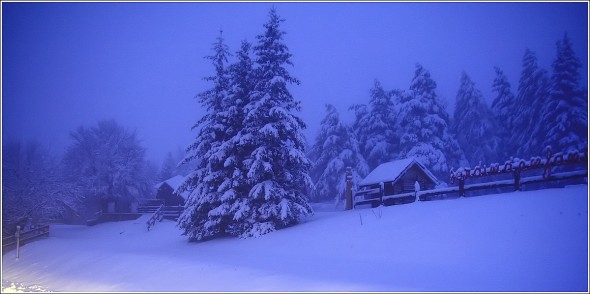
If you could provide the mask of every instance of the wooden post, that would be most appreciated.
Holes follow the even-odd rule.
[[[459,196],[460,196],[464,197],[465,195],[464,187],[465,181],[463,178],[459,178]]]
[[[17,225],[16,228],[15,236],[16,242],[16,257],[17,261],[19,259],[19,255],[20,239],[20,226]]]
[[[347,166],[346,171],[346,192],[345,190],[346,203],[345,210],[351,210],[352,208],[352,168]]]
[[[380,187],[379,202],[379,206],[382,205],[383,205],[384,187],[384,182],[380,182]]]
[[[519,191],[521,190],[520,183],[520,171],[518,168],[514,173],[514,181],[515,191]]]

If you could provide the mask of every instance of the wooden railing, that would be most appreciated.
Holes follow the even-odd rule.
[[[2,238],[2,250],[3,254],[8,251],[16,247],[18,247],[31,242],[40,238],[49,236],[49,225],[39,225],[32,228],[27,231],[20,231],[20,228],[18,228],[14,236],[11,236]]]
[[[353,202],[352,206],[353,208],[357,206],[357,205],[370,204],[373,206],[377,206],[381,204],[382,202],[382,193],[380,188],[371,188],[373,189],[368,189],[356,192],[353,197]]]
[[[156,221],[162,221],[162,220],[164,216],[164,205],[162,204],[152,215],[148,220],[147,223],[147,229],[148,231],[155,225]]]

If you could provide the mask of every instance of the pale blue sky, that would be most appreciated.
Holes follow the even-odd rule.
[[[489,103],[495,65],[503,69],[516,92],[523,53],[527,47],[536,52],[541,66],[549,71],[556,52],[555,43],[567,32],[582,63],[582,84],[587,85],[588,53],[588,3],[431,3],[197,3],[10,3],[2,2],[2,139],[34,139],[47,144],[59,155],[70,142],[69,133],[80,125],[94,125],[98,120],[112,118],[137,131],[150,157],[159,165],[167,152],[191,143],[196,133],[190,129],[203,113],[193,96],[210,86],[200,78],[212,74],[212,67],[204,57],[211,54],[211,47],[221,27],[231,52],[238,51],[241,39],[256,41],[255,36],[262,33],[269,9],[274,5],[284,19],[285,41],[293,55],[291,73],[303,83],[290,88],[294,96],[302,101],[301,117],[309,124],[305,133],[309,142],[313,142],[323,115],[325,103],[334,103],[346,121],[351,117],[348,105],[368,102],[370,88],[377,77],[387,89],[408,87],[417,61],[429,70],[437,83],[439,96],[447,102],[450,115],[463,69],[469,74]]]

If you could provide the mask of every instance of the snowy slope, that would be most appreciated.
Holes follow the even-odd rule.
[[[257,238],[245,239],[228,238],[200,243],[188,243],[172,222],[164,220],[148,232],[143,220],[101,224],[93,227],[61,225],[53,225],[50,238],[22,246],[20,260],[15,260],[13,251],[5,254],[2,261],[2,284],[33,285],[55,291],[560,291],[588,291],[588,190],[586,184],[558,189],[500,194],[349,211],[329,211],[329,206],[318,207],[316,214],[302,224]]]

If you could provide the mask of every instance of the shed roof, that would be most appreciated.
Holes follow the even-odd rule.
[[[155,185],[156,189],[159,189],[162,185],[166,183],[167,184],[175,191],[184,181],[185,177],[180,175],[177,175],[173,177],[166,180]],[[180,196],[184,198],[186,200],[191,192],[185,191],[182,193],[180,193]]]
[[[416,165],[421,169],[422,169],[427,176],[432,179],[435,184],[439,184],[438,179],[425,167],[421,163],[417,161],[413,158],[408,158],[406,159],[397,160],[381,164],[370,173],[362,180],[360,181],[359,185],[366,185],[377,184],[383,182],[397,181],[406,171],[414,165]]]

